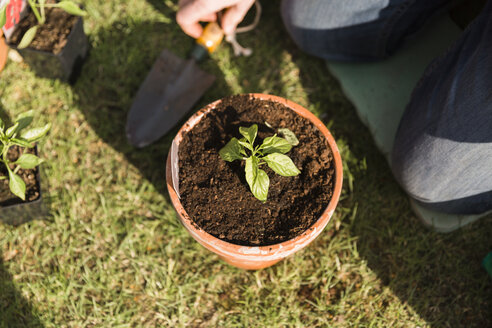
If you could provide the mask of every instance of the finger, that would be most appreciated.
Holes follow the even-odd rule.
[[[177,22],[181,27],[185,33],[195,38],[199,37],[203,30],[198,21],[205,21],[211,18],[211,15],[216,13],[224,8],[235,5],[239,1],[245,1],[243,0],[222,0],[218,1],[204,0],[183,0],[179,2],[180,8],[177,13],[176,18]]]
[[[188,35],[195,39],[200,37],[203,31],[203,30],[202,26],[198,23],[189,24],[181,23],[178,22],[178,23],[184,32]]]
[[[227,10],[223,16],[221,24],[225,34],[230,34],[234,32],[237,26],[244,18],[251,6],[254,4],[255,0],[243,0],[235,5],[227,9]]]
[[[198,23],[192,23],[194,24],[190,24],[186,25],[186,24],[181,25],[181,27],[185,33],[192,37],[196,39],[196,38],[200,37],[203,32],[203,27]],[[213,22],[217,21],[217,16],[215,13],[208,15],[201,18],[200,21],[205,22]]]
[[[212,13],[212,14],[205,16],[200,19],[200,21],[205,22],[213,22],[217,21],[217,15],[216,13]]]
[[[212,15],[216,16],[215,15],[216,11],[220,10],[215,9],[215,7],[210,5],[207,1],[197,0],[199,1],[185,1],[187,0],[179,2],[180,8],[177,13],[176,18],[177,22],[186,34],[194,38],[198,38],[202,33],[203,29],[199,23],[199,21],[208,21],[212,19]]]

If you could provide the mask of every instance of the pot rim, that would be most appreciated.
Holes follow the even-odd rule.
[[[317,127],[322,134],[327,140],[333,154],[335,169],[335,183],[331,200],[317,221],[309,228],[301,234],[292,239],[276,244],[265,246],[247,246],[239,245],[224,241],[208,233],[202,229],[194,225],[183,207],[173,186],[172,175],[171,155],[168,154],[166,169],[166,182],[169,194],[173,205],[177,212],[182,223],[192,236],[201,244],[208,249],[224,257],[233,257],[239,260],[257,262],[261,262],[281,259],[289,255],[306,246],[318,236],[328,223],[338,203],[342,187],[343,171],[341,157],[335,140],[325,125],[311,112],[298,104],[284,98],[272,95],[257,93],[249,93],[240,95],[248,95],[260,99],[278,102],[291,109],[308,120]],[[179,145],[182,139],[182,135],[193,128],[200,120],[203,116],[215,108],[223,99],[219,99],[201,109],[189,118],[186,123],[182,126],[173,140],[173,145]]]

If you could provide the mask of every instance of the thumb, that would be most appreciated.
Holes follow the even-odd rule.
[[[223,16],[221,24],[223,30],[226,35],[232,34],[235,30],[237,26],[244,18],[251,6],[254,4],[255,0],[244,0],[229,8],[228,8]]]

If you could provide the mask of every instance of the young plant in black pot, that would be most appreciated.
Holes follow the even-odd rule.
[[[32,110],[18,116],[13,125],[7,128],[2,120],[0,122],[0,217],[4,222],[12,224],[19,224],[40,215],[42,211],[41,194],[38,167],[44,160],[37,156],[36,142],[43,138],[48,132],[51,126],[50,122],[44,126],[35,128],[28,128],[32,121]]]
[[[61,1],[49,0],[27,0],[30,10],[24,18],[20,20],[20,12],[22,5],[22,0],[9,0],[4,7],[0,9],[0,27],[8,27],[15,26],[12,34],[7,39],[8,45],[19,52],[25,60],[39,76],[59,79],[65,81],[74,82],[79,69],[88,52],[88,42],[83,30],[82,16],[86,15],[85,11],[72,1],[65,0]]]

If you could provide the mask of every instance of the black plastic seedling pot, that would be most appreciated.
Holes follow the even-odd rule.
[[[27,222],[36,219],[42,219],[46,217],[47,213],[47,204],[45,200],[43,200],[43,190],[41,187],[41,181],[40,170],[39,166],[36,170],[36,182],[39,192],[39,197],[33,201],[4,206],[0,206],[0,222],[16,226]],[[37,156],[37,147],[35,153]]]
[[[3,207],[0,207],[0,221],[4,223],[16,226],[27,222],[36,219],[40,219],[46,217],[46,207],[43,201],[42,191],[40,188],[40,196],[34,201],[16,204]],[[39,171],[36,175],[37,184],[39,185],[40,180]]]
[[[8,42],[9,47],[18,51],[25,61],[35,72],[38,76],[53,79],[60,79],[61,81],[73,83],[76,79],[82,65],[88,53],[89,46],[88,41],[83,29],[83,20],[80,16],[67,38],[67,43],[60,53],[56,54],[49,52],[36,50],[28,48],[20,49]]]

